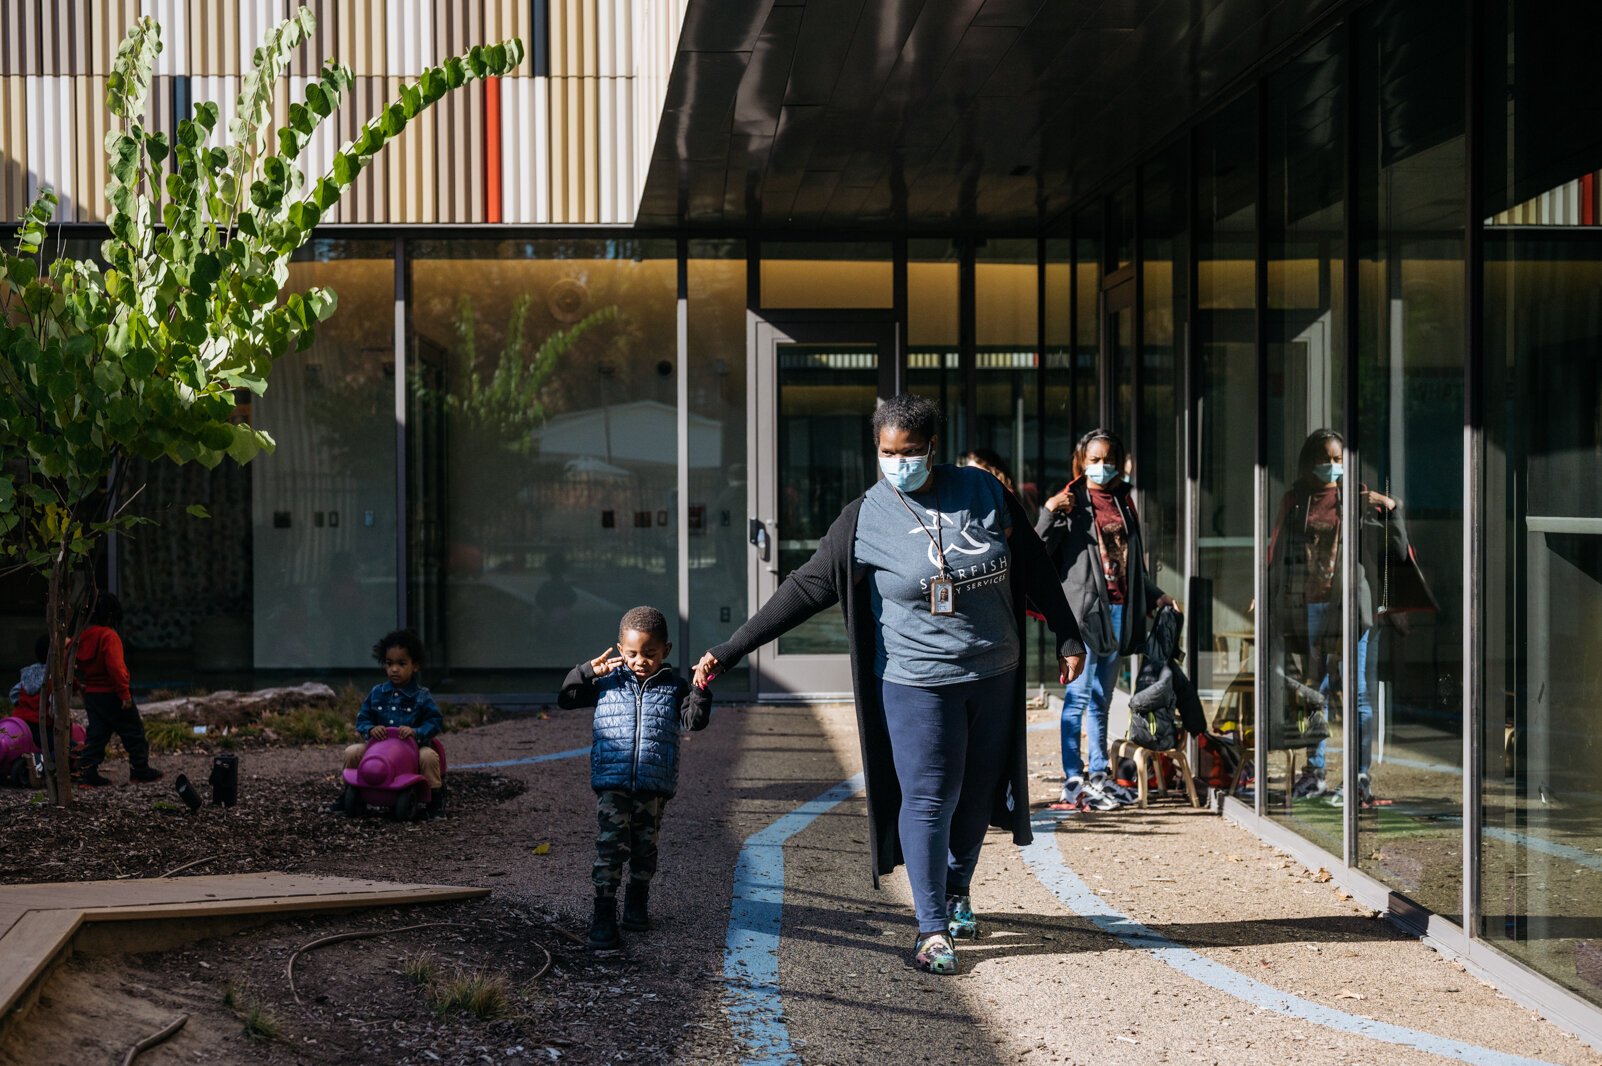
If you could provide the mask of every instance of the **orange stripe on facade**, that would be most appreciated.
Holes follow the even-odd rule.
[[[501,101],[499,79],[496,75],[483,78],[484,108],[484,164],[485,194],[484,199],[485,221],[493,223],[502,221]]]

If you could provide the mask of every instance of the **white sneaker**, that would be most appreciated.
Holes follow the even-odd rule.
[[[1320,771],[1305,769],[1298,775],[1292,789],[1293,798],[1310,798],[1325,795],[1327,788],[1324,774]]]
[[[1121,804],[1104,790],[1105,779],[1104,775],[1093,775],[1083,787],[1083,797],[1091,809],[1099,811],[1110,811],[1118,808]]]
[[[1138,792],[1110,779],[1104,780],[1101,787],[1104,793],[1112,798],[1122,806],[1129,806],[1138,802]]]
[[[1084,779],[1080,775],[1069,776],[1062,788],[1058,802],[1067,805],[1074,805],[1078,803],[1083,794],[1085,785]]]

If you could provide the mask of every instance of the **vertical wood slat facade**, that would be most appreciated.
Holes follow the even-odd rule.
[[[319,19],[317,33],[296,53],[274,111],[280,125],[326,57],[337,57],[358,75],[342,107],[319,130],[299,163],[310,187],[366,118],[391,101],[428,66],[476,45],[517,36],[531,55],[515,73],[451,95],[416,121],[356,182],[327,220],[356,223],[624,223],[631,222],[660,112],[661,95],[683,11],[683,0],[67,0],[0,1],[0,217],[13,221],[45,182],[58,189],[58,221],[93,222],[105,217],[104,84],[128,25],[146,14],[161,23],[164,48],[155,61],[147,125],[172,137],[175,123],[201,101],[217,102],[220,114],[213,145],[226,139],[240,84],[264,35],[304,1]],[[548,77],[535,75],[533,52],[539,39],[548,42]]]

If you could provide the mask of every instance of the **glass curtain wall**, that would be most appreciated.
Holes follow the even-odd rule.
[[[1560,984],[1596,1002],[1602,997],[1602,777],[1597,773],[1602,744],[1602,663],[1597,637],[1602,628],[1602,234],[1597,224],[1602,128],[1594,120],[1594,51],[1602,16],[1595,7],[1538,5],[1492,0],[1486,4],[1482,184],[1484,200],[1483,414],[1484,424],[1484,716],[1482,737],[1481,935]]]
[[[1232,746],[1222,768],[1236,794],[1250,802],[1255,784],[1253,752],[1256,724],[1254,657],[1255,466],[1257,459],[1257,362],[1255,341],[1256,167],[1256,99],[1248,94],[1226,108],[1194,131],[1196,384],[1197,562],[1188,599],[1196,647],[1195,680],[1214,735]]]
[[[1152,575],[1160,587],[1182,601],[1186,568],[1181,528],[1184,475],[1182,392],[1186,348],[1184,330],[1188,320],[1190,249],[1186,195],[1188,190],[1188,148],[1184,141],[1141,170],[1141,236],[1142,326],[1140,364],[1138,437],[1134,442],[1134,479],[1138,494],[1141,523]]]
[[[673,243],[615,239],[419,242],[410,246],[409,514],[411,615],[431,647],[435,678],[460,688],[555,691],[566,668],[606,647],[623,612],[639,603],[655,606],[672,619],[677,613],[676,249]],[[723,469],[722,435],[715,421],[692,419],[690,466],[702,474]]]
[[[906,379],[908,391],[937,401],[946,415],[946,459],[955,458],[962,446],[964,423],[964,392],[960,366],[961,332],[960,251],[956,241],[941,239],[912,239],[907,242],[907,358]]]
[[[1044,285],[1045,292],[1042,385],[1044,405],[1044,422],[1042,426],[1043,462],[1038,489],[1043,499],[1060,490],[1070,478],[1071,455],[1075,441],[1074,370],[1075,349],[1072,316],[1074,277],[1071,240],[1053,237],[1045,242]]]
[[[1040,471],[1036,468],[1039,445],[1037,408],[1039,335],[1038,244],[1034,239],[989,240],[977,250],[975,260],[976,406],[971,448],[997,458],[1031,515],[1039,503]]]
[[[1344,830],[1338,799],[1342,764],[1343,610],[1349,598],[1344,579],[1343,527],[1349,486],[1343,482],[1344,422],[1347,409],[1344,271],[1346,87],[1338,38],[1331,35],[1298,56],[1266,80],[1264,97],[1267,150],[1263,240],[1267,281],[1265,315],[1268,544],[1262,624],[1267,764],[1261,773],[1268,814],[1289,819],[1298,831],[1336,854],[1342,853]],[[1370,694],[1360,671],[1357,687],[1358,715],[1365,715]],[[1371,601],[1362,593],[1355,598],[1371,614]]]
[[[136,680],[142,689],[248,685],[253,672],[299,671],[324,675],[372,669],[370,647],[397,620],[393,311],[395,279],[392,241],[318,239],[296,252],[285,288],[292,293],[323,285],[338,294],[339,312],[318,327],[313,344],[278,360],[263,396],[241,391],[237,417],[272,435],[278,447],[242,467],[228,461],[209,471],[195,464],[150,463],[135,473],[146,485],[135,506],[158,523],[118,538],[117,588],[126,606],[124,634]],[[183,511],[189,503],[202,503],[211,517],[194,518]]]
[[[1035,239],[991,239],[976,249],[974,266],[976,403],[972,451],[1003,469],[1032,520],[1043,498],[1041,493],[1039,401],[1040,304],[1039,245]],[[1028,683],[1035,686],[1056,681],[1055,656],[1047,656],[1044,628],[1040,623],[1030,623],[1025,652]]]
[[[1354,91],[1357,108],[1354,199],[1357,278],[1356,392],[1359,560],[1354,677],[1358,686],[1356,857],[1360,868],[1433,911],[1462,923],[1463,618],[1463,494],[1465,174],[1464,105],[1461,94],[1416,91],[1417,86],[1463,84],[1466,40],[1460,5],[1451,0],[1390,0],[1364,13],[1357,24]]]
[[[1077,212],[1073,217],[1072,347],[1071,433],[1073,441],[1100,424],[1100,404],[1099,369],[1102,268],[1104,254],[1102,205],[1096,203]]]
[[[744,241],[691,241],[688,246],[688,342],[687,365],[692,451],[707,449],[715,440],[722,466],[691,462],[688,560],[690,571],[690,648],[679,650],[676,661],[691,662],[706,648],[726,638],[748,617],[749,554],[747,519],[755,513],[749,499],[747,381],[747,261]],[[722,683],[728,692],[748,689],[748,665],[742,662]]]

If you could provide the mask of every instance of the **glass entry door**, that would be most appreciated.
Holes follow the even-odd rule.
[[[752,498],[757,511],[749,520],[751,611],[759,610],[789,574],[808,560],[841,510],[874,483],[878,471],[868,425],[877,400],[894,386],[895,326],[889,316],[851,319],[772,320],[753,316],[751,343],[755,369],[750,409],[756,414],[748,467],[754,473]],[[751,666],[760,699],[849,698],[851,687],[849,651],[840,609],[832,607],[753,654]]]

